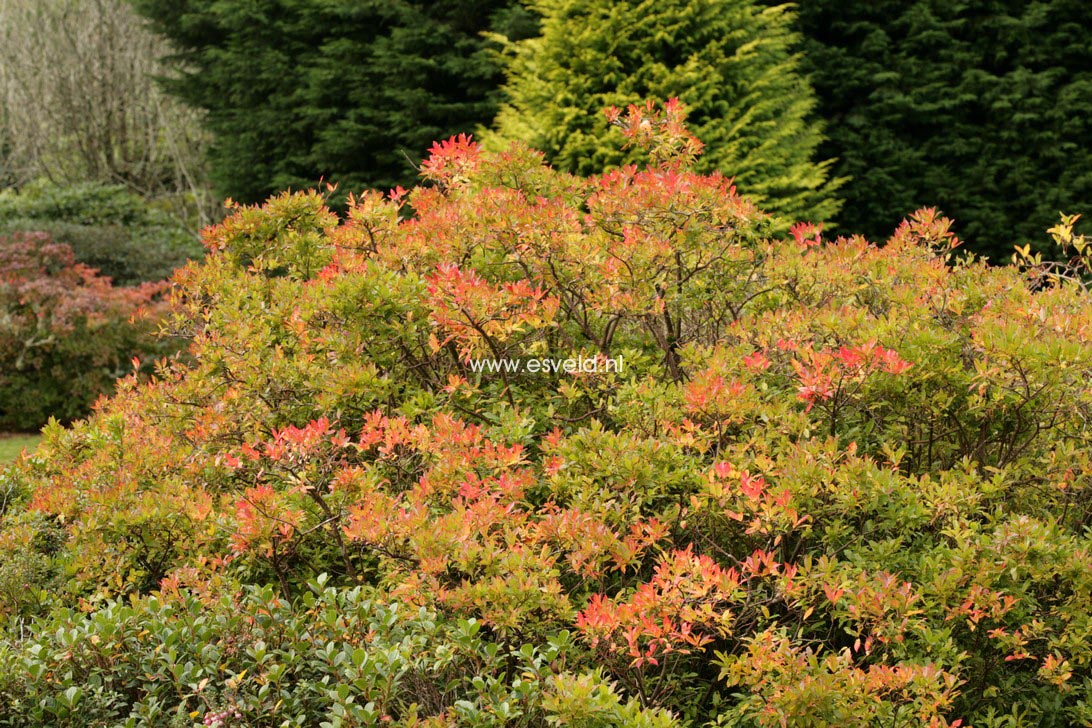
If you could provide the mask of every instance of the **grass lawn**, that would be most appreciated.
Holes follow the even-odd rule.
[[[25,447],[32,451],[42,437],[37,434],[0,434],[0,464],[6,463],[15,459]]]

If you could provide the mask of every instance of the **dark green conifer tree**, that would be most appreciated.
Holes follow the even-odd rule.
[[[807,59],[830,140],[820,148],[823,155],[839,158],[834,172],[851,178],[842,191],[846,203],[838,218],[840,228],[883,240],[903,216],[922,206],[937,206],[956,221],[956,229],[970,248],[998,260],[1008,259],[1014,245],[1030,242],[1044,250],[1048,239],[1043,231],[1057,222],[1059,211],[1092,215],[1092,41],[1092,4],[1086,0],[810,0],[799,5]]]
[[[212,174],[219,193],[248,203],[260,200],[277,190],[313,186],[321,178],[338,184],[342,192],[409,184],[416,178],[415,163],[434,140],[471,130],[496,112],[496,88],[502,79],[494,56],[487,51],[483,31],[521,34],[529,16],[511,0],[147,0],[134,0],[134,4],[156,30],[176,44],[178,78],[167,81],[169,88],[188,103],[207,112],[206,123],[215,136],[211,157]]]

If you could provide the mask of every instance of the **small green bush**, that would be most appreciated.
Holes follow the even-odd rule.
[[[155,215],[140,197],[130,192],[123,185],[102,185],[95,182],[69,186],[61,186],[45,183],[26,186],[22,191],[6,191],[0,195],[0,220],[21,217],[35,219],[62,219],[72,223],[88,225],[104,224],[147,225]]]
[[[442,620],[428,610],[380,601],[368,588],[334,589],[320,575],[294,605],[276,595],[274,588],[222,584],[214,596],[169,588],[156,595],[124,603],[111,602],[89,615],[70,609],[36,625],[35,636],[15,647],[0,646],[0,726],[145,726],[238,725],[285,726],[444,725],[452,718],[461,726],[544,725],[668,728],[677,724],[663,711],[640,709],[634,701],[623,703],[608,682],[595,673],[558,672],[578,648],[568,633],[560,633],[542,646],[501,647],[476,620]]]

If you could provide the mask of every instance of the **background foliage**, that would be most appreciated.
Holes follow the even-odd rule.
[[[93,268],[119,286],[130,286],[167,279],[187,260],[200,257],[203,251],[198,239],[168,212],[147,202],[121,185],[86,183],[62,187],[38,182],[16,190],[0,191],[0,235],[21,232],[46,232],[57,242],[68,246],[77,261]]]
[[[169,344],[153,340],[155,309],[165,284],[152,282],[136,288],[117,288],[90,268],[76,262],[71,249],[41,233],[0,237],[0,430],[37,430],[52,417],[67,422],[86,415],[98,396],[112,392],[114,381],[171,349]]]
[[[3,0],[0,4],[0,188],[46,180],[57,187],[84,184],[120,185],[144,198],[153,199],[196,229],[217,217],[218,206],[206,186],[204,153],[207,136],[199,113],[163,92],[155,78],[167,71],[159,59],[170,47],[147,28],[125,0]]]
[[[805,35],[805,66],[812,76],[829,140],[820,147],[820,155],[839,158],[832,173],[851,178],[842,193],[847,203],[836,219],[841,228],[872,236],[881,235],[905,215],[924,205],[937,206],[952,217],[969,247],[1000,262],[1007,260],[1015,244],[1050,250],[1042,231],[1054,223],[1059,212],[1087,213],[1092,206],[1092,132],[1086,111],[1092,103],[1092,52],[1086,39],[1092,26],[1092,5],[1078,0],[1012,0],[928,2],[818,0],[799,4],[800,27]]]
[[[337,0],[319,3],[278,0],[260,3],[225,3],[212,0],[198,0],[180,4],[171,0],[136,0],[135,6],[177,49],[174,59],[178,75],[167,87],[190,106],[206,111],[205,124],[215,137],[208,156],[217,193],[245,202],[256,202],[279,190],[312,186],[321,178],[338,184],[345,192],[410,184],[416,175],[415,165],[432,140],[468,130],[493,117],[500,71],[479,34],[490,28],[518,35],[534,27],[510,0],[445,1],[441,2]]]

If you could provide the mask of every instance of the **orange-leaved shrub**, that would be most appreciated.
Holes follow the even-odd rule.
[[[700,147],[687,133],[678,103],[610,114],[632,140],[651,146],[653,163],[581,178],[553,171],[526,147],[488,154],[464,136],[437,144],[423,165],[421,187],[355,197],[343,221],[315,193],[286,194],[234,213],[203,236],[210,255],[178,273],[170,327],[193,340],[189,359],[164,365],[153,383],[130,380],[93,417],[70,428],[50,427],[36,455],[7,476],[10,492],[0,545],[7,555],[41,553],[38,542],[59,529],[64,540],[49,555],[56,590],[37,624],[43,637],[0,649],[0,692],[7,704],[64,706],[70,687],[94,687],[95,709],[124,718],[166,709],[206,724],[245,724],[403,725],[1066,726],[1092,722],[1092,517],[1090,296],[1079,276],[1044,277],[1023,266],[992,268],[959,252],[947,220],[926,209],[909,218],[883,246],[798,225],[787,240],[770,238],[768,219],[720,176],[690,171]],[[435,691],[421,666],[391,672],[382,690],[351,677],[360,665],[334,657],[347,644],[383,651],[379,634],[410,618],[443,625],[475,625],[477,642]],[[341,614],[334,594],[321,623],[347,625],[323,647],[285,647],[267,660],[272,613],[289,625],[314,604],[312,579],[383,606],[383,631]],[[262,648],[262,659],[171,658],[186,674],[158,666],[164,652],[141,639],[115,640],[122,598],[159,629],[181,630],[217,650]],[[276,589],[276,608],[246,598],[225,604],[223,593],[268,583]],[[346,709],[349,698],[383,708],[369,719]],[[214,628],[193,636],[203,603]],[[69,646],[98,639],[111,649]]]

